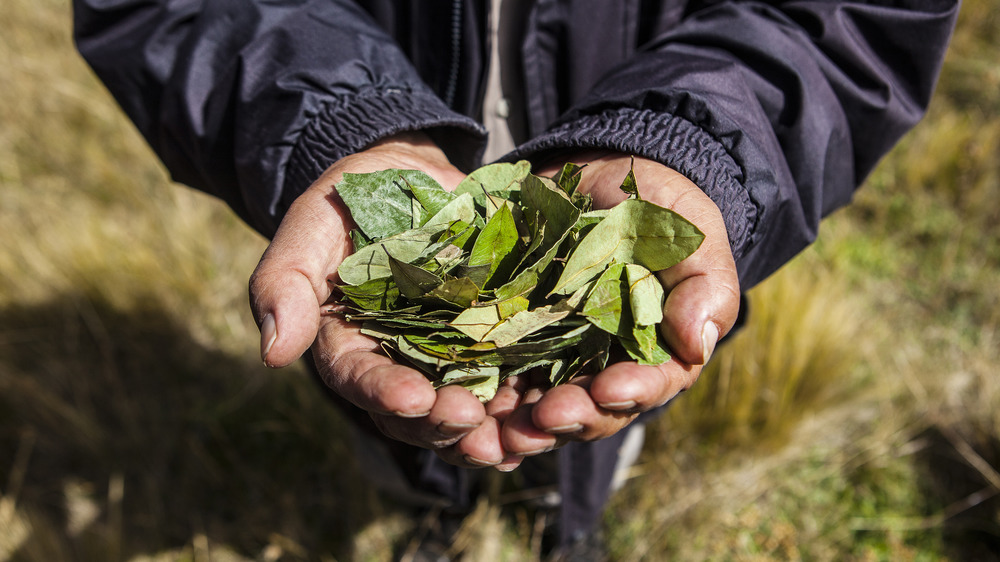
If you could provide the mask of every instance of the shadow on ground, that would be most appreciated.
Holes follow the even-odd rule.
[[[259,560],[262,553],[328,553],[336,558],[350,557],[351,537],[377,516],[378,503],[350,460],[345,424],[302,370],[267,371],[251,357],[235,357],[199,344],[167,312],[152,305],[142,310],[121,311],[70,293],[42,305],[0,310],[0,494],[29,517],[31,534],[14,545],[13,560],[61,559],[66,560],[129,559],[138,554],[153,555],[198,544],[225,545],[235,554]]]

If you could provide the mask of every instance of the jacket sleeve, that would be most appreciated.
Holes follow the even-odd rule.
[[[863,2],[799,0],[787,2],[702,2],[672,28],[660,34],[601,80],[550,129],[518,149],[517,157],[536,157],[555,150],[579,147],[609,148],[653,158],[687,175],[715,201],[723,213],[743,288],[757,284],[815,239],[820,219],[845,203],[881,157],[920,119],[929,101],[958,10],[958,0],[910,0]]]
[[[74,0],[74,34],[78,49],[154,149],[175,180],[216,195],[228,203],[246,222],[268,237],[273,234],[288,205],[330,164],[378,139],[398,132],[420,129],[429,131],[458,166],[472,167],[478,157],[484,133],[477,123],[450,110],[422,80],[392,39],[352,2],[337,0],[303,0],[288,2],[229,0]]]

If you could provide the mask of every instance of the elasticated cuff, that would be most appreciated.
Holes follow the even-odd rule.
[[[301,134],[288,161],[282,200],[287,205],[301,193],[334,162],[358,151],[378,140],[402,132],[420,130],[428,132],[457,168],[472,171],[477,165],[485,146],[485,130],[476,122],[450,110],[436,97],[398,89],[390,89],[383,91],[370,91],[329,103],[322,107]]]
[[[734,257],[739,260],[749,248],[759,215],[758,208],[753,202],[744,184],[742,171],[722,143],[689,121],[671,114],[628,108],[606,109],[596,114],[582,116],[557,126],[523,145],[505,159],[541,159],[545,153],[570,149],[607,149],[635,155],[657,161],[683,174],[704,191],[718,206],[725,222]]]

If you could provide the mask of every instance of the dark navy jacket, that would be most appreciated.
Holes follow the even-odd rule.
[[[539,158],[558,150],[583,147],[610,148],[655,159],[682,172],[708,193],[722,210],[744,290],[764,278],[814,239],[821,218],[846,202],[874,165],[923,114],[932,92],[958,9],[958,0],[792,1],[646,0],[536,0],[525,18],[519,65],[524,84],[526,140],[511,157]],[[478,165],[486,133],[474,118],[480,114],[488,55],[485,0],[288,0],[74,0],[77,46],[177,180],[222,198],[246,221],[265,235],[272,235],[289,204],[331,163],[387,135],[406,130],[427,129],[456,165],[468,171]]]

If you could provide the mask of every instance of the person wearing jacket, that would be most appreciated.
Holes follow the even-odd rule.
[[[559,448],[562,545],[594,529],[607,496],[615,458],[627,427],[642,413],[654,411],[695,382],[703,364],[737,320],[741,293],[769,275],[815,239],[820,219],[846,203],[877,162],[922,115],[928,104],[958,10],[958,0],[791,1],[687,0],[522,0],[488,1],[294,0],[287,1],[73,0],[77,47],[177,180],[222,198],[246,222],[272,240],[250,281],[251,306],[261,329],[262,358],[270,367],[288,365],[310,349],[316,372],[336,395],[367,415],[397,451],[410,445],[435,454],[398,454],[416,486],[457,499],[468,490],[468,468],[490,466],[509,471],[528,458]],[[488,141],[490,159],[529,159],[538,173],[554,172],[564,161],[587,165],[580,186],[607,208],[624,197],[617,188],[633,157],[642,197],[678,211],[706,232],[706,242],[689,260],[658,274],[669,294],[661,331],[673,352],[674,360],[656,368],[616,362],[599,374],[545,391],[513,379],[485,406],[459,386],[434,390],[421,374],[391,361],[353,325],[320,314],[339,263],[350,251],[350,217],[332,188],[344,173],[396,168],[423,169],[447,188],[482,163]]]

